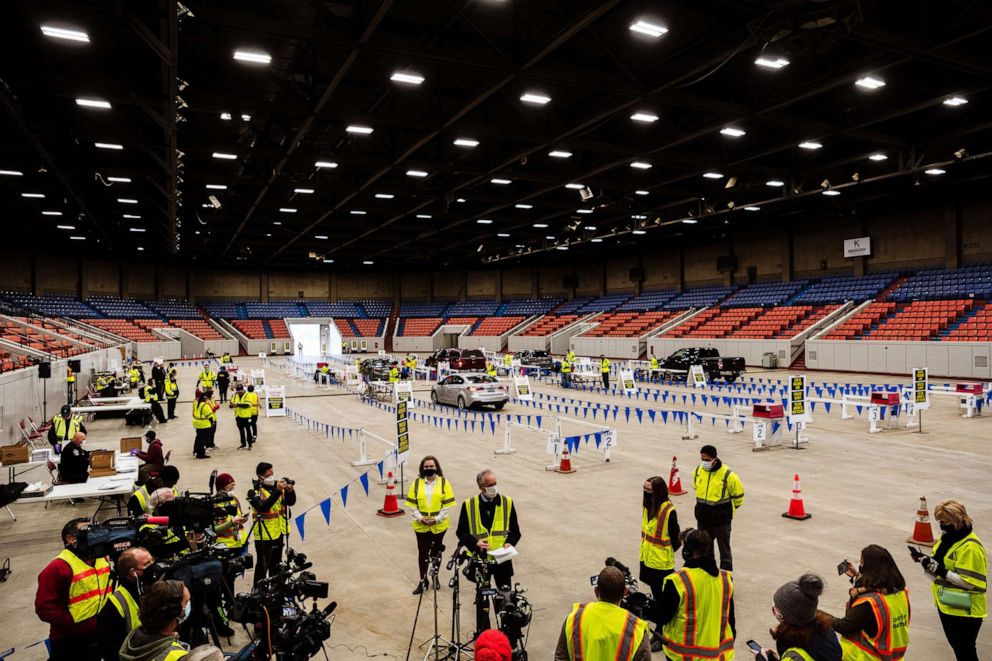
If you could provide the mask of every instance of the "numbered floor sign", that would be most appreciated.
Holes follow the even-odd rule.
[[[270,387],[265,390],[265,403],[266,417],[286,417],[285,386],[279,386],[277,387]]]

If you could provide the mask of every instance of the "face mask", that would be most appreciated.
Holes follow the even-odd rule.
[[[267,477],[262,480],[262,484],[266,486],[274,486],[276,485],[276,481],[275,477]]]
[[[486,497],[490,499],[495,498],[498,492],[496,485],[484,488],[483,492]]]
[[[179,623],[186,621],[189,617],[191,613],[191,600],[186,603],[182,616],[179,617]]]
[[[425,467],[423,470],[423,476],[426,477],[430,477],[436,475],[437,471],[436,468],[430,467]]]
[[[713,461],[702,461],[701,464],[702,468],[706,471],[708,471],[712,470],[713,465]]]
[[[652,492],[644,492],[643,497],[643,503],[644,507],[648,507],[652,504],[653,496]]]
[[[950,533],[955,530],[954,526],[950,524],[939,523],[940,530],[945,533]]]

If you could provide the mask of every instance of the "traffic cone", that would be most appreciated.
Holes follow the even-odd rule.
[[[402,516],[402,512],[398,507],[397,498],[395,492],[395,482],[393,474],[390,470],[387,475],[387,485],[383,508],[377,511],[377,515],[388,518]]]
[[[921,497],[917,513],[913,534],[907,540],[907,542],[925,546],[932,547],[935,543],[929,518],[928,507],[925,497]]]
[[[672,466],[671,467],[669,483],[668,485],[669,495],[683,495],[688,492],[682,488],[679,470],[677,463],[677,457],[673,456]]]
[[[567,444],[563,450],[558,468],[556,468],[556,472],[567,474],[577,472],[572,467],[570,461],[570,453]]]
[[[782,514],[783,517],[797,520],[806,520],[812,516],[805,512],[800,485],[800,479],[797,473],[794,476],[794,483],[788,512]]]

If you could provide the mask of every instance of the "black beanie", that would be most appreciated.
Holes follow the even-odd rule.
[[[804,574],[799,580],[786,583],[777,590],[774,595],[774,604],[781,614],[786,622],[795,626],[806,626],[815,620],[818,605],[818,598],[822,593],[824,586],[822,579],[818,576],[813,574]]]

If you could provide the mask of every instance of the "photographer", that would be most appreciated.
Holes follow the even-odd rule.
[[[77,532],[90,523],[87,518],[71,519],[62,529],[61,536],[65,549],[39,573],[35,605],[36,614],[44,622],[49,623],[50,661],[95,661],[100,658],[96,646],[97,616],[103,603],[110,592],[110,562],[105,558],[88,559],[76,555]]]
[[[104,604],[99,614],[97,627],[99,647],[104,661],[118,661],[121,645],[129,633],[140,625],[139,606],[141,595],[154,582],[152,574],[148,569],[155,563],[152,555],[143,547],[133,547],[123,552],[118,558],[116,563],[117,587]]]
[[[48,442],[54,447],[57,455],[62,448],[68,445],[77,433],[81,432],[85,434],[87,431],[81,416],[72,413],[70,405],[66,404],[60,408],[60,414],[52,418],[52,424],[48,431],[47,438]]]
[[[675,571],[675,553],[682,546],[679,537],[680,530],[676,510],[670,500],[668,488],[664,478],[656,475],[647,479],[644,484],[641,531],[639,579],[651,588],[656,607],[655,612],[646,615],[657,624],[658,617],[657,606],[661,601],[665,578]],[[661,636],[657,631],[651,640],[651,651],[660,651],[662,647]]]
[[[617,567],[608,566],[601,570],[594,591],[598,601],[573,605],[571,612],[564,621],[554,657],[555,661],[599,661],[610,660],[651,661],[648,624],[620,606],[626,588],[624,574]]]
[[[885,548],[877,545],[868,545],[861,551],[861,563],[856,571],[852,564],[847,564],[847,575],[852,577],[854,586],[849,591],[849,600],[844,618],[833,618],[833,628],[840,634],[843,658],[856,660],[883,658],[897,661],[903,658],[909,641],[910,604],[905,581],[891,555]]]
[[[190,552],[190,547],[185,531],[179,528],[180,534],[175,533],[174,526],[145,523],[139,527],[139,537],[144,545],[156,560],[167,560]],[[176,497],[172,489],[164,487],[154,491],[150,496],[149,503],[155,516],[164,515],[163,509],[167,509],[165,505]]]
[[[251,427],[252,405],[248,398],[243,385],[239,383],[236,387],[236,391],[230,401],[229,408],[234,409],[235,421],[240,437],[240,450],[250,450],[254,440],[251,433]]]
[[[443,548],[443,539],[446,531],[451,525],[447,514],[456,501],[449,481],[444,478],[439,462],[435,457],[428,455],[421,460],[419,468],[419,476],[412,484],[406,498],[406,507],[413,519],[411,523],[417,539],[420,580],[413,594],[420,594],[427,586],[425,581],[428,567],[428,556],[432,549],[437,550]],[[439,579],[435,576],[434,587],[440,588]]]
[[[285,538],[289,534],[288,508],[296,504],[296,495],[293,484],[284,478],[277,481],[274,476],[272,463],[260,462],[256,468],[256,474],[258,479],[254,481],[254,487],[247,495],[254,519],[253,525],[257,562],[254,572],[253,580],[256,585],[273,571],[279,562],[284,548]]]
[[[121,647],[119,657],[121,661],[174,661],[188,657],[190,653],[189,647],[178,640],[178,629],[191,613],[190,592],[180,580],[162,580],[153,584],[142,598],[139,614],[142,623],[128,635]],[[192,650],[198,654],[211,651],[212,646],[202,646]]]
[[[658,606],[659,622],[663,632],[663,650],[669,659],[723,658],[724,653],[733,651],[735,635],[734,590],[730,572],[717,567],[715,559],[711,556],[712,540],[708,532],[691,528],[681,533],[684,568],[668,576],[665,580],[662,598]]]

